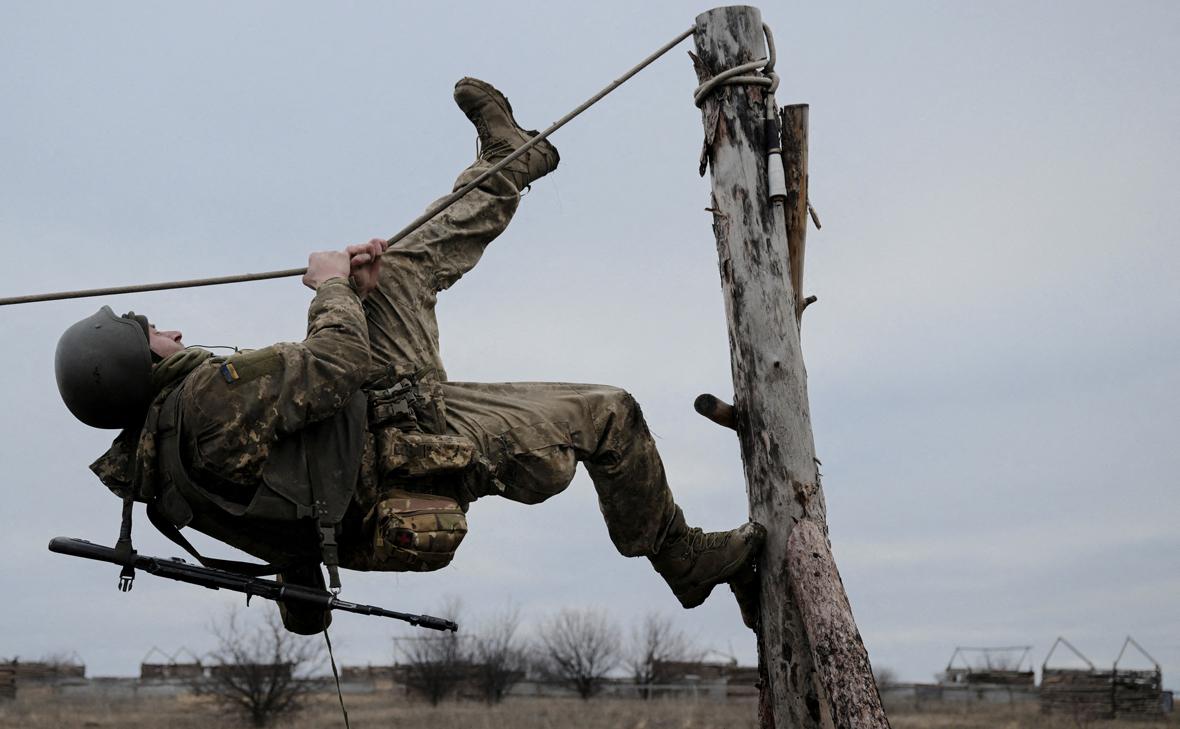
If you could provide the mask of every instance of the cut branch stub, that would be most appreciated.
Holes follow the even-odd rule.
[[[694,402],[694,409],[701,415],[723,427],[736,430],[735,412],[732,406],[713,395],[707,393],[698,396]]]

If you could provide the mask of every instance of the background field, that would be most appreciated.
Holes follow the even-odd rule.
[[[354,728],[416,726],[460,727],[466,729],[741,729],[757,727],[753,700],[718,702],[681,700],[657,700],[649,701],[598,699],[585,702],[575,699],[513,699],[493,708],[477,702],[447,702],[435,708],[390,694],[346,697],[352,724]],[[207,729],[220,718],[205,702],[187,696],[163,699],[136,699],[123,702],[55,697],[50,692],[29,691],[15,701],[0,705],[0,729],[94,729],[98,728],[143,729],[161,727],[172,729]],[[1129,721],[1077,721],[1067,717],[1043,717],[1035,706],[1001,707],[919,711],[898,707],[889,713],[895,729],[1179,729],[1180,719],[1176,714],[1157,722]],[[320,694],[306,712],[295,719],[274,725],[281,729],[305,729],[344,726],[334,696]],[[227,720],[214,725],[235,726],[234,720]]]

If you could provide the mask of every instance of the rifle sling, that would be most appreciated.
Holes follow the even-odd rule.
[[[148,503],[146,510],[149,520],[159,532],[183,549],[203,566],[213,569],[225,570],[248,576],[259,576],[275,574],[294,565],[293,564],[255,563],[206,557],[200,554],[196,549],[167,518],[160,514],[153,504]]]

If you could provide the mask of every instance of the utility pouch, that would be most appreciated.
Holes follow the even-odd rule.
[[[457,502],[447,497],[396,490],[373,507],[365,518],[366,531],[372,529],[372,560],[368,565],[369,569],[385,571],[413,571],[420,572],[437,570],[449,564],[467,531],[466,518]]]
[[[381,483],[402,479],[415,479],[460,472],[471,465],[475,458],[475,444],[461,436],[434,435],[417,432],[405,432],[393,427],[384,427],[374,433],[377,471]]]

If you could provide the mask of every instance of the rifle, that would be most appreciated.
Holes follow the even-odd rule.
[[[114,549],[79,539],[66,537],[54,537],[47,546],[52,552],[110,563],[141,570],[154,575],[216,590],[225,589],[246,594],[248,603],[252,596],[295,604],[313,605],[326,610],[337,610],[359,614],[386,617],[404,621],[416,626],[443,631],[458,631],[456,622],[432,616],[404,613],[342,600],[332,593],[321,589],[239,574],[234,572],[191,564],[180,558],[160,558],[141,555],[133,551],[127,559],[121,559]]]

